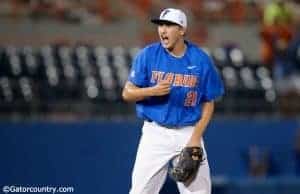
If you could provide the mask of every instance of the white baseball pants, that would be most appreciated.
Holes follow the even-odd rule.
[[[166,179],[167,175],[169,161],[179,154],[181,150],[185,147],[191,136],[194,129],[192,126],[172,129],[161,126],[153,122],[145,121],[142,130],[142,135],[139,144],[132,175],[132,182],[130,194],[158,194]],[[188,186],[182,183],[176,183],[181,194],[211,194],[211,183],[209,166],[207,160],[207,155],[204,146],[203,140],[201,140],[201,144],[204,150],[205,161],[200,165],[197,176]]]

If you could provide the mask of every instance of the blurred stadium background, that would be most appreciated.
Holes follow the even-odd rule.
[[[31,185],[74,186],[75,193],[90,194],[120,194],[127,193],[130,186],[130,175],[134,160],[142,121],[136,120],[134,106],[123,102],[120,95],[123,86],[127,78],[132,60],[138,51],[146,44],[157,40],[156,27],[149,23],[150,18],[157,15],[164,7],[177,7],[185,10],[189,16],[188,38],[196,43],[211,55],[226,85],[226,95],[217,102],[215,117],[205,135],[213,180],[213,194],[300,194],[300,188],[300,32],[300,0],[188,0],[55,0],[0,0],[0,152],[2,156],[0,162],[0,187],[7,185]],[[176,185],[167,179],[161,194],[177,194]]]

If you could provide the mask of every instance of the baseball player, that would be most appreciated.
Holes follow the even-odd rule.
[[[134,60],[128,80],[125,85],[122,94],[124,100],[130,102],[135,102],[137,115],[144,120],[143,128],[132,175],[132,182],[130,194],[158,194],[167,176],[168,168],[184,148],[202,148],[203,154],[205,159],[197,168],[196,174],[190,179],[186,181],[178,179],[177,185],[181,194],[211,194],[211,184],[209,167],[202,137],[205,130],[213,114],[214,108],[214,100],[224,93],[224,89],[223,84],[215,68],[213,63],[207,54],[195,45],[184,38],[186,33],[187,25],[187,19],[185,13],[178,9],[169,8],[162,11],[159,18],[150,20],[157,25],[160,42],[149,45],[142,49]],[[191,158],[198,159],[199,157],[192,156]],[[175,172],[182,172],[180,169]]]

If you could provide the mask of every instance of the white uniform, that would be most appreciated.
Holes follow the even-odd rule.
[[[194,129],[193,126],[178,128],[167,128],[159,125],[154,122],[145,121],[142,130],[142,134],[139,145],[132,176],[132,186],[129,194],[158,194],[167,176],[169,161],[179,154],[181,150],[185,147]],[[211,194],[211,182],[208,162],[207,161],[207,155],[204,146],[203,140],[202,139],[201,144],[204,150],[204,155],[205,159],[199,168],[198,174],[195,178],[189,185],[185,185],[182,183],[176,183],[181,194]]]

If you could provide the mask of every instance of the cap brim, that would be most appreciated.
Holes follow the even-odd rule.
[[[168,20],[156,19],[151,19],[151,22],[158,25],[161,24],[172,24],[181,26],[181,25],[174,22]]]

